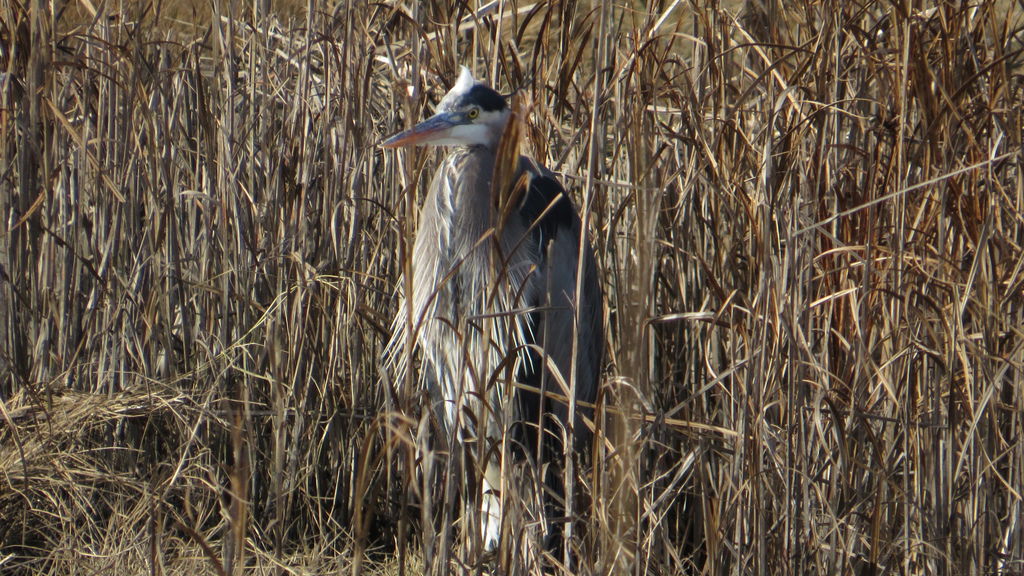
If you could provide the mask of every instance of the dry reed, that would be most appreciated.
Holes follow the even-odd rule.
[[[744,2],[505,2],[483,9],[475,3],[214,4],[213,13],[167,12],[161,3],[83,3],[65,7],[39,0],[15,0],[0,6],[0,571],[12,574],[446,573],[483,567],[462,548],[453,487],[414,385],[389,380],[380,356],[396,311],[396,283],[408,264],[420,192],[438,160],[434,153],[385,154],[374,146],[380,137],[420,117],[464,63],[523,101],[522,148],[562,174],[588,223],[608,301],[608,368],[599,403],[593,467],[577,475],[584,527],[570,543],[571,574],[1019,574],[1024,572],[1024,421],[1024,198],[1022,142],[1021,6],[1005,2]],[[507,547],[497,565],[508,572],[537,571]]]

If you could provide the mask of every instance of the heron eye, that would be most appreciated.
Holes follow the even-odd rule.
[[[467,117],[472,120],[475,120],[479,115],[479,109],[475,108],[471,108],[467,113]]]

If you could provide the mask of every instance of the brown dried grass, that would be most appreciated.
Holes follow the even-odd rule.
[[[460,543],[454,495],[416,473],[430,433],[418,396],[382,373],[381,352],[396,305],[393,295],[414,234],[418,195],[437,160],[433,154],[384,154],[374,146],[381,136],[422,115],[462,63],[474,64],[501,89],[523,88],[522,146],[564,176],[589,223],[608,300],[609,367],[600,405],[594,467],[578,477],[587,512],[570,573],[645,574],[1021,573],[1024,569],[1021,511],[1024,470],[1024,210],[1020,7],[1003,2],[943,3],[921,9],[891,2],[747,2],[742,15],[702,2],[509,4],[478,18],[463,3],[341,4],[334,8],[257,3],[198,17],[144,3],[117,12],[102,2],[56,12],[43,0],[14,1],[0,7],[0,366],[0,569],[6,573],[438,573],[479,567]],[[531,570],[507,547],[497,565],[511,573]]]

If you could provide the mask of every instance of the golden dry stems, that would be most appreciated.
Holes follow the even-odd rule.
[[[0,4],[0,463],[0,572],[18,574],[108,573],[399,574],[474,570],[459,542],[457,478],[422,397],[383,377],[381,354],[396,309],[395,284],[406,264],[422,188],[438,162],[436,154],[382,155],[374,144],[437,101],[461,64],[475,63],[498,89],[517,91],[518,148],[560,172],[576,205],[585,210],[608,301],[608,369],[593,424],[599,436],[592,469],[576,471],[577,509],[590,513],[569,544],[572,573],[684,574],[1015,573],[1024,569],[1020,484],[1024,475],[1024,208],[1020,10],[1009,2],[942,3],[920,10],[898,2],[790,2],[502,3],[480,14],[461,3],[218,4],[206,15],[141,2],[118,12],[108,3],[78,3],[61,10],[34,0]],[[536,572],[506,548],[505,569]]]

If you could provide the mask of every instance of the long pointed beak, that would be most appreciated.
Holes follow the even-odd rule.
[[[411,129],[396,134],[381,143],[380,146],[386,148],[394,148],[422,144],[427,144],[444,138],[450,135],[452,129],[459,124],[455,115],[448,112],[441,112],[418,124]]]

